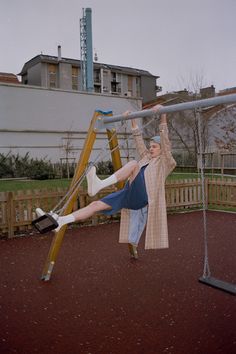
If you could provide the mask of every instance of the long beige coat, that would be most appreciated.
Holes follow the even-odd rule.
[[[161,144],[161,155],[156,158],[151,158],[150,154],[144,143],[141,132],[138,128],[133,130],[133,134],[135,141],[137,150],[140,157],[139,166],[140,168],[148,163],[144,173],[146,187],[148,198],[148,215],[146,228],[145,249],[168,248],[168,239],[167,216],[165,194],[165,182],[166,178],[175,167],[176,163],[171,153],[171,148],[168,136],[168,128],[166,122],[159,125],[160,132]],[[130,211],[127,209],[121,209],[121,217],[119,242],[123,243],[127,243],[128,241],[130,218]]]

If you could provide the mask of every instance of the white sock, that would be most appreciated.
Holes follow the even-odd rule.
[[[114,174],[107,178],[103,180],[99,179],[96,174],[96,170],[95,166],[92,166],[92,167],[89,171],[86,176],[87,180],[88,188],[88,192],[89,196],[93,196],[97,194],[100,190],[104,188],[114,184],[117,182],[117,178]]]
[[[115,174],[112,175],[107,178],[103,180],[99,180],[101,181],[102,188],[100,189],[107,187],[116,183],[117,181],[117,176],[116,178]]]
[[[65,216],[60,216],[57,214],[52,212],[48,213],[56,220],[59,226],[53,231],[58,232],[62,226],[66,224],[73,223],[75,220],[75,218],[73,214],[72,213]],[[36,215],[39,217],[45,215],[45,213],[42,209],[38,208],[36,208]]]
[[[40,208],[36,208],[35,212],[36,212],[37,217],[39,217],[45,215],[45,212]]]
[[[59,231],[61,227],[67,224],[75,222],[75,218],[73,214],[69,214],[65,216],[58,216],[58,217],[57,219],[54,215],[56,214],[52,215],[56,220],[58,224],[58,227],[53,231],[57,232]]]

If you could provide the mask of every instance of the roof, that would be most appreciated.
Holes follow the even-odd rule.
[[[151,101],[144,104],[142,108],[145,109],[150,109],[156,105],[158,104],[163,105],[169,105],[187,102],[196,100],[196,96],[194,99],[194,95],[190,92],[189,94],[187,90],[183,90],[179,91],[167,93],[166,93],[160,96],[157,96],[156,99]],[[209,117],[222,110],[225,106],[224,104],[218,104],[218,105],[202,108],[202,112],[207,116]],[[220,96],[230,94],[234,88],[230,88],[229,90],[220,91],[220,93],[215,95]],[[232,106],[236,106],[236,104],[233,104],[229,106],[231,107]],[[199,95],[198,99],[202,99],[201,95],[200,97]]]
[[[19,84],[20,82],[15,74],[11,73],[0,72],[0,82],[10,83]]]
[[[192,98],[186,95],[183,95],[175,93],[167,93],[160,96],[158,96],[153,100],[144,104],[143,107],[143,109],[150,109],[156,105],[158,104],[163,105],[168,105],[180,103],[187,102],[192,100]]]
[[[123,66],[120,66],[102,63],[95,62],[94,65],[94,69],[102,68],[117,71],[125,72],[125,73],[137,76],[148,76],[152,77],[159,78],[159,76],[152,75],[151,73],[145,70]],[[28,69],[34,66],[39,63],[43,62],[48,63],[58,63],[58,56],[53,56],[40,54],[31,59],[27,62],[24,65],[19,75],[23,75],[26,74]],[[62,62],[74,65],[80,67],[80,63],[81,61],[77,59],[67,58],[61,58],[60,62]]]

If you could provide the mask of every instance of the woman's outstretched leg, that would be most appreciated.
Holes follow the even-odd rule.
[[[130,161],[114,173],[114,174],[116,177],[118,182],[121,181],[123,181],[129,178],[130,178],[133,180],[138,173],[139,171],[139,166],[137,161],[133,160],[131,161]]]
[[[105,203],[101,201],[94,201],[89,204],[89,205],[74,212],[65,216],[58,216],[57,221],[59,226],[54,230],[57,232],[64,225],[75,222],[85,220],[92,216],[97,212],[110,209],[111,207]]]
[[[131,178],[132,181],[137,174],[138,174],[139,168],[138,162],[134,160],[129,162],[122,167],[112,175],[104,180],[100,180],[97,176],[96,174],[96,170],[95,166],[92,166],[92,167],[87,174],[88,193],[91,197],[92,196],[96,195],[100,190],[104,188],[114,184],[120,181],[123,181],[129,178]]]

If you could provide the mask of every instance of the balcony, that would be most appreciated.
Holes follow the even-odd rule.
[[[111,81],[111,82],[115,84],[119,84],[121,82],[117,81],[117,79],[116,78],[112,78]]]

